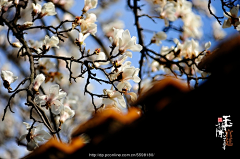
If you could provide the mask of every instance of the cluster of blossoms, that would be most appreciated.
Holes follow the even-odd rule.
[[[136,51],[134,52],[139,52],[142,50],[142,46],[138,44],[136,44],[136,38],[135,36],[131,37],[129,31],[127,30],[119,29],[115,29],[114,27],[114,36],[109,38],[112,44],[113,48],[113,55],[117,54],[121,54],[121,56],[113,62],[113,66],[112,71],[110,74],[110,77],[111,81],[118,81],[117,87],[117,90],[114,90],[113,86],[109,91],[109,89],[105,89],[103,90],[104,94],[109,98],[103,98],[103,104],[106,105],[112,105],[117,106],[117,102],[116,99],[117,99],[120,105],[125,108],[126,107],[126,103],[124,99],[123,94],[128,95],[130,95],[132,101],[136,101],[137,95],[133,92],[127,92],[131,90],[131,85],[129,81],[129,80],[133,80],[134,82],[139,83],[141,79],[138,77],[139,69],[132,66],[130,61],[127,61],[124,63],[127,57],[132,57],[132,53],[126,50]]]
[[[229,19],[224,20],[224,22],[222,26],[222,28],[228,28],[232,26],[234,26],[234,28],[236,28],[239,32],[240,30],[240,20],[238,16],[239,9],[239,5],[235,6],[229,11],[231,12],[227,12],[227,14],[223,13],[225,14],[223,15]]]
[[[11,5],[12,5],[12,1],[4,0],[0,0],[0,12],[6,12]]]
[[[41,141],[49,140],[51,137],[51,135],[44,130],[43,129],[43,124],[39,124],[37,127],[31,128],[31,127],[28,123],[24,122],[23,123],[26,127],[26,129],[28,132],[20,137],[19,142],[25,139],[27,140],[27,149],[30,151],[34,150],[37,146],[38,148],[38,142],[43,142]]]
[[[66,120],[73,117],[75,113],[74,110],[71,110],[70,107],[66,106],[63,105],[63,100],[67,95],[68,94],[60,89],[58,84],[55,84],[50,87],[49,92],[47,95],[37,95],[34,100],[34,102],[38,104],[40,106],[45,106],[46,109],[51,109],[52,113],[56,114],[54,115],[59,115],[60,113],[60,123],[64,123],[65,121]],[[33,90],[34,92],[38,92],[38,90],[40,86],[45,79],[45,76],[42,74],[40,74],[36,76],[36,77],[33,84]],[[39,93],[35,93],[38,94],[40,94]]]
[[[55,6],[63,10],[72,5],[73,1],[61,0],[50,0],[51,2],[41,4],[33,3],[30,6],[32,21],[27,21],[20,24],[16,22],[19,32],[23,32],[23,40],[30,39],[29,37],[25,39],[29,30],[42,29],[54,35],[46,35],[43,40],[39,41],[30,40],[25,43],[15,42],[11,43],[11,37],[9,41],[10,45],[19,49],[18,55],[29,58],[31,68],[31,76],[22,81],[30,80],[29,87],[22,89],[18,89],[23,82],[18,85],[16,89],[12,91],[11,84],[19,78],[10,71],[1,71],[1,77],[3,81],[3,85],[12,95],[9,102],[18,90],[27,92],[27,100],[26,105],[32,108],[30,112],[30,119],[34,119],[32,125],[24,122],[26,127],[27,133],[21,136],[19,141],[27,139],[27,149],[32,150],[36,148],[40,142],[51,139],[51,135],[44,130],[42,122],[48,128],[52,135],[62,130],[69,125],[68,122],[76,122],[79,117],[89,118],[84,113],[83,102],[91,106],[87,97],[91,97],[94,108],[85,111],[91,114],[100,110],[112,108],[118,110],[126,108],[128,99],[134,102],[137,98],[137,94],[132,91],[132,81],[138,84],[142,87],[139,92],[144,92],[153,86],[151,81],[142,81],[140,85],[141,78],[138,75],[141,70],[139,69],[150,65],[151,71],[148,76],[153,72],[161,70],[164,71],[164,75],[173,73],[177,78],[186,74],[188,82],[195,77],[197,82],[198,77],[197,73],[204,73],[196,67],[203,57],[208,54],[212,42],[206,42],[203,49],[201,49],[201,44],[196,40],[202,36],[201,26],[202,26],[201,18],[193,12],[192,7],[199,8],[206,11],[206,0],[194,0],[194,3],[186,0],[150,0],[158,5],[159,18],[165,25],[164,31],[155,32],[149,45],[145,45],[144,42],[137,44],[137,37],[131,36],[129,30],[124,30],[124,23],[119,20],[107,21],[102,27],[103,31],[110,42],[110,52],[109,55],[106,48],[102,47],[103,51],[98,47],[91,55],[90,48],[87,52],[85,41],[90,35],[97,39],[95,36],[97,32],[97,13],[90,13],[89,10],[96,8],[99,0],[84,0],[84,5],[81,16],[73,16],[67,20],[61,21],[58,26],[34,26],[35,20],[50,16],[56,15]],[[180,37],[181,41],[177,39],[173,39],[174,46],[161,46],[159,54],[152,50],[148,47],[154,43],[158,45],[167,39],[166,29],[173,27],[172,22],[177,21],[180,18],[183,22],[183,26],[178,31],[183,32]],[[233,25],[237,30],[240,30],[238,14],[239,7],[238,5],[230,10],[222,27],[215,22],[213,32],[215,39],[222,39],[226,34],[220,29],[229,27]],[[75,37],[74,31],[78,31],[78,37],[75,41],[76,46],[69,45],[64,48],[54,50],[55,55],[47,55],[48,51],[53,47],[60,48],[59,41],[71,36]],[[102,94],[93,94],[89,87],[91,85],[90,81],[104,83],[111,87],[105,87]],[[19,6],[19,1],[0,0],[0,12],[7,12],[8,8]],[[140,68],[135,68],[127,58],[132,58],[132,52],[141,52],[143,59],[140,63]],[[138,5],[129,3],[129,7],[133,10],[134,7],[138,8],[134,14],[139,20],[143,15],[139,14]],[[50,85],[45,93],[42,84],[49,81],[58,83]],[[144,29],[136,25],[137,31],[140,31],[139,39],[144,39],[143,33]],[[83,91],[75,91],[77,87],[73,87],[77,82],[79,87],[79,85],[84,86]],[[54,127],[46,122],[42,116],[46,118],[51,117]],[[42,120],[35,119],[32,113],[35,109]],[[98,71],[106,75],[106,79],[99,78],[97,75]],[[68,71],[69,78],[63,78],[62,71]],[[5,23],[13,37],[17,34]],[[65,29],[65,24],[73,25],[70,29]],[[51,60],[59,60],[57,67]],[[94,99],[97,95],[101,99],[98,101]],[[81,80],[83,77],[84,84],[75,80]],[[55,68],[58,72],[49,72]],[[66,55],[61,54],[65,48]],[[67,45],[73,40],[67,40]],[[145,62],[152,62],[146,66]],[[147,16],[153,20],[155,17]],[[40,123],[35,127],[36,121]],[[72,78],[76,83],[71,83]],[[86,92],[90,96],[84,96]],[[74,120],[68,120],[74,116]],[[39,113],[37,108],[42,109]],[[23,41],[16,36],[19,41]],[[74,92],[69,90],[74,88]],[[7,106],[11,110],[9,103]],[[67,90],[68,95],[64,90]],[[205,3],[198,3],[201,1]]]
[[[169,21],[175,21],[179,18],[181,18],[184,24],[183,27],[183,38],[185,39],[189,37],[198,38],[200,38],[202,35],[201,29],[200,28],[202,24],[200,16],[196,15],[192,10],[192,3],[188,1],[184,0],[172,1],[163,0],[165,1],[161,1],[157,4],[160,6],[156,9],[160,12],[160,18],[163,19],[164,19],[165,25],[165,26],[169,26]]]
[[[173,46],[169,48],[168,46],[162,46],[161,51],[161,56],[167,57],[166,58],[167,60],[174,61],[180,61],[184,59],[194,59],[195,63],[198,64],[207,52],[211,45],[211,43],[210,41],[206,43],[205,43],[203,52],[200,51],[200,47],[198,41],[192,40],[194,39],[188,40],[186,40],[183,44],[179,42],[179,40],[178,39],[174,39],[174,41],[176,45],[175,47]],[[171,73],[168,68],[167,70],[164,65],[162,65],[158,62],[154,60],[153,61],[151,65],[151,68],[153,72],[158,71],[156,70],[161,70],[169,74]],[[161,58],[160,57],[160,61],[166,62],[165,59]],[[178,68],[176,67],[171,69],[174,70]],[[187,66],[186,69],[188,69]],[[175,66],[174,64],[173,66]]]
[[[60,115],[59,122],[60,122],[60,126],[68,119],[72,118],[74,116],[75,112],[75,111],[71,109],[68,105],[63,105],[63,100],[67,95],[67,93],[61,90],[57,84],[51,86],[49,92],[49,94],[45,95],[39,95],[39,88],[44,81],[45,81],[45,76],[42,74],[38,74],[40,75],[37,75],[33,83],[32,91],[36,94],[37,94],[37,96],[34,98],[34,102],[40,106],[45,108],[48,109],[50,108],[53,114],[58,115]],[[42,126],[36,129],[31,129],[30,133],[24,135],[19,139],[21,140],[26,137],[26,138],[28,142],[28,150],[33,150],[37,145],[37,141],[42,141],[50,138],[49,134],[42,130]],[[11,90],[10,84],[17,80],[18,78],[19,77],[12,75],[14,74],[10,71],[3,71],[2,70],[1,75],[4,85],[4,87],[9,90]],[[27,131],[30,127],[27,123]]]
[[[58,14],[55,12],[55,5],[51,2],[47,2],[49,3],[44,3],[42,7],[40,4],[36,4],[32,3],[33,10],[32,13],[33,16],[38,15],[39,18],[41,18],[45,16],[50,16]]]

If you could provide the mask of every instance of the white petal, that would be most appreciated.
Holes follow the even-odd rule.
[[[105,106],[110,105],[116,105],[116,100],[107,98],[103,98],[102,102]]]
[[[39,105],[45,105],[48,99],[48,96],[46,95],[39,95],[34,98],[34,102],[38,104]]]
[[[19,142],[26,138],[27,134],[22,135],[19,139]]]
[[[65,98],[67,95],[67,93],[61,90],[59,90],[58,98],[57,99],[59,100]]]
[[[118,97],[118,101],[121,106],[125,108],[126,108],[126,103],[124,97],[122,95]]]
[[[211,45],[211,44],[210,40],[209,42],[205,43],[205,50],[209,49]]]
[[[236,18],[238,14],[239,9],[239,5],[235,6],[230,10],[231,15]]]
[[[138,83],[142,80],[137,76],[134,76],[133,79],[134,82]]]
[[[228,20],[224,20],[224,22],[222,26],[222,28],[226,28],[231,27],[231,23],[230,19],[226,19]]]
[[[36,134],[38,138],[39,139],[40,138],[42,139],[39,140],[37,141],[41,141],[40,140],[42,141],[45,140],[49,140],[51,137],[51,135],[44,130],[40,130],[36,132]]]
[[[25,122],[22,123],[26,126],[27,131],[31,126],[29,125],[31,124],[29,124]]]
[[[27,143],[27,149],[30,151],[34,150],[37,146],[36,142],[33,140],[29,140],[31,141]]]
[[[127,94],[131,96],[131,101],[134,102],[137,100],[137,96],[134,92],[130,92]]]
[[[57,98],[59,93],[59,85],[57,84],[55,84],[50,87],[49,95],[50,93],[50,98],[53,99]]]
[[[16,75],[15,77],[11,71],[3,71],[2,69],[1,74],[1,78],[4,80],[8,81],[9,83],[10,84],[17,80],[18,78]]]
[[[56,100],[52,101],[51,109],[52,113],[56,114],[57,115],[62,111],[63,107],[63,106],[62,102],[58,101],[59,100]]]
[[[35,91],[39,91],[38,90],[43,81],[45,81],[45,76],[42,74],[38,74],[40,75],[37,75],[33,83],[35,84],[33,84],[33,88]]]

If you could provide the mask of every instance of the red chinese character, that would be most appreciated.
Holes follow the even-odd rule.
[[[220,117],[219,119],[218,117],[218,122],[222,122],[222,117]]]

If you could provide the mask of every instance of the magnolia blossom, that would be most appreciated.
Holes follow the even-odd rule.
[[[40,14],[41,17],[46,16],[56,15],[57,13],[55,11],[55,5],[51,2],[47,2],[49,3],[45,3],[41,9],[41,16]]]
[[[142,46],[138,44],[136,44],[136,38],[134,35],[131,39],[130,32],[127,30],[123,31],[123,29],[115,29],[114,27],[114,36],[112,39],[110,36],[110,39],[113,45],[117,46],[118,44],[119,48],[119,51],[122,53],[126,52],[127,49],[128,51],[128,49],[133,51],[140,52],[142,50]]]
[[[1,73],[1,77],[3,81],[3,84],[6,89],[11,90],[12,88],[11,89],[10,84],[17,80],[18,78],[16,75],[15,77],[11,71],[3,71],[2,69]]]
[[[43,124],[40,124],[39,126],[32,128],[29,134],[28,133],[26,134],[21,136],[19,140],[20,141],[22,141],[25,137],[27,141],[27,149],[30,151],[34,150],[37,146],[38,148],[38,142],[40,141],[49,140],[51,137],[51,135],[45,131],[43,129]],[[24,122],[25,125],[27,130],[28,130],[32,127],[29,124]]]
[[[84,40],[91,34],[89,33],[88,33],[84,35],[84,34],[80,32],[78,38],[77,40],[76,38],[76,42],[80,44],[80,45],[84,45],[85,47],[86,43],[85,45]]]
[[[201,27],[202,26],[201,17],[197,15],[192,12],[190,12],[183,18],[182,18],[184,23],[183,30],[184,30],[183,34],[184,38],[192,37],[195,38],[201,38],[202,34]]]
[[[83,12],[87,12],[89,9],[93,9],[96,8],[98,1],[99,0],[85,0],[84,3],[85,1],[84,9],[83,7]]]
[[[97,53],[99,54],[95,56],[97,56],[96,59],[97,60],[107,60],[106,54],[103,52],[99,52],[101,53]],[[95,66],[98,67],[101,65],[105,65],[109,64],[109,61],[105,61],[107,62],[94,62]]]
[[[75,115],[75,111],[73,110],[68,106],[64,106],[63,110],[61,111],[60,116],[59,122],[62,123],[64,123],[67,119],[71,118]]]
[[[44,41],[43,42],[46,48],[46,50],[48,50],[52,47],[56,47],[59,48],[59,46],[57,46],[59,42],[59,41],[58,37],[54,36],[53,35],[50,39],[48,35],[46,35]]]
[[[183,47],[181,51],[181,55],[186,58],[192,58],[192,56],[196,56],[195,57],[199,54],[199,45],[198,41],[196,41],[192,39],[193,40],[189,40],[185,41],[185,44],[184,42]]]
[[[86,14],[86,18],[85,19],[81,19],[79,20],[81,29],[82,34],[83,33],[91,33],[92,35],[96,35],[95,34],[97,31],[97,25],[95,24],[96,20],[97,19],[95,14],[93,13],[89,13],[91,14]]]
[[[205,50],[208,50],[210,48],[211,44],[210,40],[209,42],[205,43],[204,48],[205,46]]]
[[[133,102],[136,101],[137,97],[137,95],[133,92],[127,92],[130,91],[131,87],[132,87],[130,83],[127,81],[123,82],[119,82],[119,84],[117,86],[118,90],[122,91],[125,95],[129,95],[131,97],[131,101]]]
[[[181,18],[186,16],[188,13],[192,12],[192,3],[188,1],[184,0],[179,0],[175,2],[173,2],[174,4],[174,8],[175,6],[176,11],[175,13],[176,17],[181,17]]]
[[[229,16],[224,13],[224,16],[228,18],[229,19],[225,20],[224,21],[222,28],[226,28],[231,27],[232,24],[234,27],[235,27],[239,25],[240,24],[239,19],[237,16],[238,16],[239,6],[239,5],[235,6],[229,11],[231,12],[226,12],[231,16]]]
[[[4,0],[0,0],[0,10],[1,12],[3,8],[4,11],[7,11],[9,6],[13,4],[12,3],[13,1]]]
[[[215,39],[215,40],[219,40],[223,39],[226,35],[226,33],[222,28],[220,24],[216,21],[212,24],[213,31],[213,35]]]
[[[35,15],[41,13],[42,6],[40,4],[36,4],[32,3],[32,7],[33,9],[32,14]]]
[[[115,90],[114,91],[112,86],[111,90],[104,89],[103,91],[104,95],[106,95],[109,97],[107,98],[103,98],[103,104],[107,106],[108,105],[115,105],[115,106],[117,105],[117,101],[115,99],[116,97],[119,103],[122,107],[126,108],[126,103],[124,99],[123,95],[121,95],[121,93]]]
[[[109,39],[113,46],[118,46],[119,44],[119,40],[122,36],[122,33],[125,31],[122,29],[117,29],[113,27],[114,33],[113,32],[113,37],[109,37]]]
[[[211,42],[209,41],[210,42],[206,42],[204,46],[205,49],[204,54],[206,58],[207,54],[209,54],[208,50],[211,46]],[[197,64],[201,61],[204,56],[199,56],[195,61]]]
[[[46,105],[46,109],[51,108],[51,111],[55,114],[57,115],[58,114],[62,111],[63,107],[63,104],[61,100],[66,97],[67,93],[63,91],[60,88],[59,90],[59,85],[57,84],[50,86],[49,94],[47,95],[39,95],[35,97],[34,102],[35,102],[40,105]]]
[[[128,80],[132,80],[137,83],[139,83],[141,79],[138,76],[138,74],[140,70],[139,68],[136,68],[132,66],[131,65],[130,67],[131,63],[132,62],[128,61],[126,62],[120,67],[114,70],[113,71],[113,72],[116,71],[116,73],[110,75],[110,79],[112,80],[116,80],[122,82],[128,82]]]
[[[156,43],[157,45],[162,42],[161,41],[161,40],[165,40],[167,38],[167,34],[164,32],[160,32],[156,33],[155,35],[155,32],[151,40],[152,43]]]
[[[167,21],[173,21],[177,20],[177,17],[175,13],[176,12],[176,8],[175,8],[173,3],[169,2],[167,2],[167,4],[162,8],[157,9],[160,11],[160,18],[163,19],[164,19],[165,25],[165,26],[169,26],[169,22]]]
[[[128,52],[126,52],[122,55],[120,55],[118,59],[115,61],[114,62],[114,67],[116,68],[122,65],[125,60],[129,57],[132,58],[132,53],[127,51]]]
[[[45,81],[45,76],[42,74],[38,74],[40,75],[37,75],[33,83],[33,89],[36,93],[37,91],[37,95],[38,93],[39,95],[38,90],[43,81]]]

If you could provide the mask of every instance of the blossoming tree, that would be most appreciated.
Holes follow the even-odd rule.
[[[1,85],[0,104],[2,120],[0,124],[0,147],[5,156],[11,158],[18,157],[22,154],[13,153],[13,148],[3,147],[7,143],[15,143],[11,140],[16,138],[18,145],[22,145],[27,150],[32,151],[40,145],[52,137],[67,143],[73,127],[87,120],[99,110],[110,106],[122,112],[127,110],[140,94],[151,88],[153,82],[167,76],[171,76],[185,81],[189,87],[196,88],[200,82],[208,78],[211,75],[197,67],[202,59],[210,54],[209,48],[214,41],[223,39],[226,34],[221,28],[228,28],[232,26],[239,32],[240,24],[238,16],[239,8],[235,1],[219,1],[225,17],[219,17],[210,0],[174,0],[128,0],[124,1],[127,6],[126,14],[133,16],[131,23],[124,23],[117,14],[106,20],[105,11],[112,7],[124,2],[123,1],[95,0],[76,1],[70,0],[0,0],[0,51],[1,57],[0,62],[1,76],[2,80]],[[212,27],[211,35],[207,35],[202,29],[204,22],[213,22],[213,25],[204,26],[206,28]],[[129,31],[134,26],[135,33]],[[206,14],[207,20],[201,20]],[[138,59],[138,65],[133,63]],[[73,3],[79,8],[73,7]],[[145,111],[144,105],[141,110]],[[147,28],[143,23],[148,24]]]

